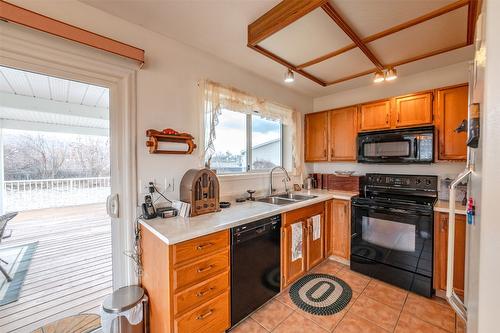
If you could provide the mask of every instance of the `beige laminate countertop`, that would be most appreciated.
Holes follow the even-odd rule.
[[[333,199],[349,200],[359,193],[351,192],[320,190],[315,189],[308,191],[300,191],[299,194],[305,194],[318,196],[316,198],[281,206],[255,201],[248,201],[241,203],[231,202],[231,207],[221,210],[220,212],[190,217],[157,218],[149,220],[139,220],[142,227],[146,228],[167,244],[174,244],[209,234],[268,217],[328,200]]]
[[[449,213],[449,201],[443,200],[438,200],[435,205],[434,207],[434,211],[438,212]],[[466,206],[456,203],[455,211],[457,213],[455,214],[466,215]]]

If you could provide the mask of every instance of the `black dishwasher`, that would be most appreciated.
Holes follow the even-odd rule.
[[[231,229],[231,325],[233,326],[269,300],[280,291],[280,235],[281,219],[280,215],[274,216],[240,226]]]

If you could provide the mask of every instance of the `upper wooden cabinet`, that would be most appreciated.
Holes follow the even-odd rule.
[[[427,125],[433,123],[433,114],[432,103],[433,97],[432,93],[421,94],[398,97],[394,98],[395,116],[395,127],[404,127],[420,125]]]
[[[466,142],[467,136],[465,132],[460,133],[456,133],[455,130],[461,124],[463,120],[467,119],[468,105],[468,86],[464,85],[459,87],[437,90],[436,112],[438,120],[437,123],[438,159],[442,160],[466,160]]]
[[[391,105],[390,100],[385,100],[383,101],[374,102],[363,104],[360,107],[358,117],[359,131],[366,131],[386,129],[390,129],[390,117]]]
[[[330,153],[329,160],[332,161],[356,161],[356,148],[357,126],[357,107],[355,106],[350,107],[334,110],[328,112],[329,122],[329,141],[328,139]]]
[[[454,86],[426,91],[337,109],[324,111],[305,115],[305,162],[343,161],[355,161],[357,156],[356,151],[357,144],[356,140],[358,132],[383,130],[433,125],[436,129],[435,148],[437,160],[466,160],[466,132],[456,133],[455,129],[467,118],[468,106],[468,84]]]
[[[305,159],[307,162],[322,161],[328,161],[328,155],[327,151],[328,147],[328,112],[320,112],[318,113],[305,114],[305,122],[304,126],[305,130]]]

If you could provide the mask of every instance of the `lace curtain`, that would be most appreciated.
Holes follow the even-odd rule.
[[[212,81],[206,80],[202,86],[203,99],[205,147],[203,157],[204,161],[208,160],[215,152],[214,141],[216,137],[215,129],[218,123],[218,118],[222,110],[226,109],[247,114],[256,114],[266,119],[273,120],[279,120],[283,126],[287,126],[288,138],[291,142],[292,160],[292,168],[297,169],[300,163],[297,146],[297,127],[300,123],[300,116],[298,112],[289,107],[265,100],[248,94],[232,87],[227,87]],[[289,142],[283,138],[284,142]]]

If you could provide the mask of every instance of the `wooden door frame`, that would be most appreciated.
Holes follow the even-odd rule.
[[[112,244],[113,289],[138,283],[135,265],[125,253],[133,251],[137,200],[136,193],[137,184],[136,169],[136,73],[139,68],[139,63],[124,58],[36,31],[0,21],[2,32],[0,39],[0,64],[7,66],[107,87],[110,92],[110,142],[111,188],[113,193],[118,193],[120,197],[119,218],[111,218]]]

